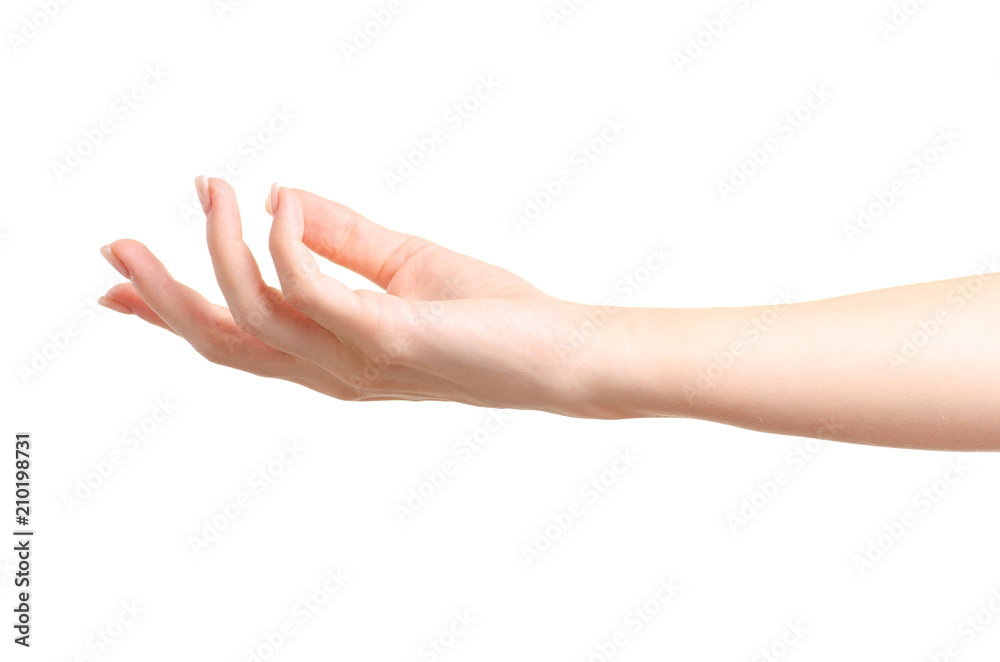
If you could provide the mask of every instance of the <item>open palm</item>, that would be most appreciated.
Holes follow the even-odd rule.
[[[130,281],[111,288],[104,303],[180,335],[208,360],[259,375],[289,380],[344,400],[406,399],[459,401],[478,405],[537,408],[539,402],[552,402],[551,410],[569,413],[575,389],[560,353],[581,318],[579,306],[550,297],[511,272],[447,249],[422,238],[386,229],[340,204],[304,191],[274,186],[266,204],[273,217],[269,243],[281,288],[268,287],[243,237],[235,191],[223,180],[199,178],[197,185],[206,212],[208,244],[216,275],[228,307],[212,304],[194,290],[174,280],[157,258],[141,243],[123,238],[102,249],[105,256]],[[314,252],[365,277],[383,291],[353,290],[319,271]]]

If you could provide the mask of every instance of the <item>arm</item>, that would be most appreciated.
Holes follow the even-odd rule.
[[[606,416],[678,416],[699,418],[762,431],[890,446],[952,450],[1000,450],[1000,278],[990,274],[885,289],[817,301],[754,307],[673,310],[651,309],[619,309],[610,315],[599,340],[608,346],[629,347],[621,356],[627,378],[612,382],[611,395],[592,407]]]
[[[273,217],[269,245],[281,288],[267,286],[244,240],[234,191],[222,180],[195,180],[206,214],[208,247],[227,306],[213,304],[175,279],[142,243],[119,239],[101,252],[130,282],[113,287],[100,303],[178,334],[212,362],[260,375],[292,381],[342,400],[448,400],[480,406],[537,409],[580,418],[693,417],[764,431],[891,446],[963,450],[1000,448],[1000,357],[991,332],[1000,327],[1000,282],[991,275],[889,289],[814,302],[744,308],[654,309],[589,306],[554,299],[507,271],[454,252],[423,239],[383,228],[340,204],[303,191],[274,186],[265,205]],[[352,290],[318,270],[316,253],[369,279],[379,290]],[[912,356],[901,343],[909,337],[922,347]],[[924,344],[917,333],[937,327]]]

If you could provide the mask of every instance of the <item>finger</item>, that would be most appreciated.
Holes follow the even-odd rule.
[[[103,298],[107,298],[111,303],[116,304],[125,308],[124,312],[135,315],[143,320],[172,332],[176,333],[164,320],[151,309],[135,290],[131,282],[117,284],[110,289]]]
[[[377,224],[341,204],[299,189],[293,189],[302,205],[305,222],[303,241],[307,247],[326,258],[357,273],[385,290],[404,263],[417,252],[437,245],[422,238],[394,231]],[[270,214],[270,198],[266,204]]]
[[[187,340],[198,352],[214,363],[231,367],[262,376],[286,379],[341,399],[354,399],[355,391],[333,377],[324,369],[300,358],[286,354],[242,332],[236,325],[228,309],[211,303],[194,290],[176,281],[157,258],[140,242],[124,239],[110,244],[114,254],[126,266],[132,284],[118,284],[109,291],[109,298],[124,303],[141,318],[168,329]]]
[[[280,292],[264,283],[253,255],[242,239],[241,221],[235,194],[228,184],[218,178],[210,178],[206,189],[208,200],[202,202],[208,210],[207,225],[208,244],[218,282],[238,328],[274,348],[333,370],[344,369],[351,361],[346,349],[335,335],[288,304]]]
[[[303,243],[304,222],[302,206],[298,197],[292,189],[282,188],[274,184],[269,199],[273,217],[269,245],[284,297],[292,306],[339,336],[355,340],[358,335],[366,332],[359,295],[338,281],[320,272],[312,252]]]

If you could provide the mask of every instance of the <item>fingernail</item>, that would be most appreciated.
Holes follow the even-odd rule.
[[[279,185],[277,183],[273,183],[271,189],[267,202],[268,212],[273,216],[280,203]]]
[[[212,206],[212,202],[209,187],[208,178],[203,175],[196,177],[195,182],[196,190],[206,216],[210,211]]]
[[[109,309],[125,314],[133,314],[133,311],[123,304],[120,303],[105,296],[100,296],[97,301],[97,303]]]
[[[131,277],[129,271],[122,261],[116,256],[109,245],[106,245],[100,248],[101,253],[110,264],[123,276],[129,280]]]

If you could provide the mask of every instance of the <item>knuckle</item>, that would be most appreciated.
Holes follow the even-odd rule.
[[[285,300],[294,307],[307,306],[313,299],[313,288],[310,280],[299,275],[286,278],[282,285],[282,290]]]
[[[241,331],[249,335],[256,337],[260,334],[260,329],[259,322],[254,314],[243,311],[233,311],[233,318],[236,325]]]
[[[269,289],[261,292],[250,301],[248,305],[243,305],[230,309],[233,319],[239,329],[248,335],[260,338],[264,332],[266,324],[276,310],[276,299],[281,298],[281,293]]]

